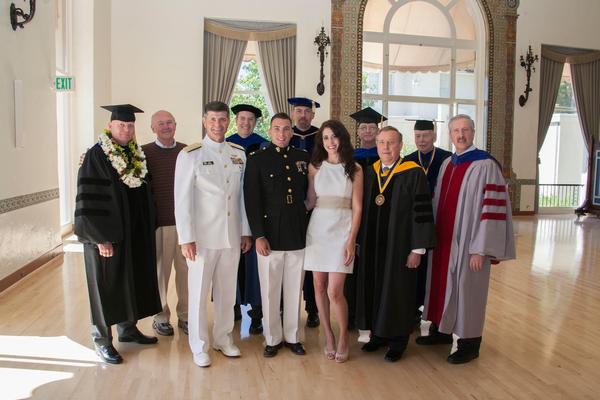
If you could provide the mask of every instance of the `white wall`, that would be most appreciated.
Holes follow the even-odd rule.
[[[58,187],[56,119],[56,103],[55,94],[51,88],[51,82],[55,74],[55,2],[50,0],[39,0],[34,19],[24,29],[12,30],[9,19],[9,2],[2,2],[0,13],[0,88],[0,120],[3,126],[3,133],[0,137],[0,200],[25,195]],[[4,277],[60,244],[59,208],[57,199],[9,212],[0,214],[0,279]],[[13,85],[14,79],[23,81],[24,111],[24,134],[22,147],[15,147],[15,130]],[[21,5],[27,11],[29,6],[24,1]]]
[[[157,109],[167,109],[172,111],[178,123],[177,135],[180,141],[191,143],[199,140],[201,134],[203,57],[203,18],[213,18],[282,22],[297,24],[296,95],[313,98],[321,104],[314,122],[315,126],[328,118],[330,111],[329,56],[326,61],[326,93],[322,96],[316,95],[316,88],[319,78],[319,66],[314,39],[323,24],[330,37],[331,4],[328,0],[283,1],[279,0],[247,1],[242,0],[208,1],[118,0],[118,7],[113,0],[111,27],[112,37],[112,103],[131,103],[145,110],[145,114],[138,116],[137,129],[138,140],[143,143],[154,139],[150,127],[150,116]]]
[[[522,94],[525,87],[526,77],[524,69],[519,65],[518,56],[526,53],[528,44],[531,45],[535,54],[540,54],[542,44],[547,44],[581,48],[600,49],[600,25],[597,20],[600,16],[600,0],[549,1],[545,0],[522,0],[518,9],[516,54],[517,54],[515,90],[515,103],[513,153],[513,167],[518,179],[535,179],[536,174],[538,113],[539,109],[539,62],[535,64],[536,70],[533,74],[531,83],[533,90],[526,105],[521,108],[518,103],[518,97]],[[532,190],[527,189],[522,192],[520,207],[521,211],[532,211],[534,207],[534,195]]]

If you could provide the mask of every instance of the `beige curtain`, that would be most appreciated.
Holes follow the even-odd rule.
[[[572,64],[571,67],[574,95],[584,138],[587,150],[591,153],[592,147],[592,139],[598,135],[600,120],[600,60],[596,60],[588,63]]]
[[[247,45],[247,41],[232,39],[217,35],[205,30],[204,35],[203,79],[203,100],[205,104],[211,101],[221,101],[228,104],[232,95],[236,79],[240,69],[243,56]]]
[[[258,42],[260,60],[269,96],[275,113],[280,112],[290,112],[290,107],[287,101],[288,97],[293,97],[295,92],[296,38],[294,36],[276,40],[262,41]]]
[[[550,125],[556,102],[564,65],[564,61],[557,61],[547,57],[542,53],[540,69],[540,100],[538,121],[537,144],[538,154],[544,142],[547,131]]]

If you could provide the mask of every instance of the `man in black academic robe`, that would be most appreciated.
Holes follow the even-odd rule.
[[[289,143],[290,146],[307,151],[309,160],[312,155],[314,144],[315,136],[319,129],[311,124],[315,116],[315,109],[320,107],[319,103],[307,98],[299,97],[288,98],[288,102],[293,108],[291,116],[294,123],[292,129],[293,135]],[[305,310],[307,314],[306,326],[310,328],[318,327],[320,324],[314,289],[312,271],[306,271],[303,286],[303,294],[305,302]]]
[[[422,167],[426,174],[432,198],[440,169],[443,162],[446,158],[450,157],[452,153],[434,145],[437,138],[435,129],[434,122],[429,120],[416,120],[414,128],[414,137],[417,150],[404,158],[405,161],[413,161]],[[429,252],[421,258],[421,263],[417,271],[417,287],[416,296],[415,325],[419,326],[422,313],[420,307],[424,305],[427,278],[428,262]]]
[[[104,361],[116,364],[122,362],[122,358],[112,344],[111,325],[116,324],[120,342],[134,342],[142,344],[156,343],[156,338],[143,335],[136,327],[137,320],[160,312],[162,307],[158,290],[155,256],[154,213],[149,183],[142,181],[146,177],[145,166],[138,169],[138,179],[123,181],[105,152],[116,144],[123,150],[128,160],[132,160],[132,149],[138,146],[133,142],[135,117],[133,113],[142,111],[130,105],[104,107],[112,111],[111,122],[98,143],[88,150],[79,171],[75,216],[75,233],[84,246],[84,258],[91,311],[92,335],[97,352]],[[105,149],[101,145],[104,139]]]
[[[379,130],[379,124],[387,120],[387,118],[370,107],[367,107],[350,115],[358,124],[357,129],[357,133],[360,140],[360,147],[355,147],[353,159],[362,167],[364,172],[371,167],[373,163],[379,160],[376,143],[376,137]],[[348,274],[344,283],[344,295],[347,301],[348,307],[348,329],[354,329],[356,325],[356,274]],[[360,262],[358,253],[355,258],[355,266]]]
[[[357,294],[357,328],[371,331],[370,341],[363,346],[363,351],[372,352],[385,345],[390,346],[384,358],[392,363],[402,356],[413,328],[417,267],[425,249],[435,246],[435,235],[430,194],[424,170],[412,162],[404,162],[399,158],[402,145],[401,135],[394,127],[384,127],[377,136],[377,146],[380,159],[365,171],[362,224],[360,243],[360,255],[356,278]]]

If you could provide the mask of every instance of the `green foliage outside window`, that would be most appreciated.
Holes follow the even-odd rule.
[[[262,85],[256,60],[251,60],[243,62],[237,79],[232,98],[230,103],[230,107],[240,103],[253,105],[262,111],[262,117],[257,122],[254,132],[268,139],[268,134],[270,115],[267,107],[266,100],[261,91]],[[230,119],[230,124],[226,136],[233,134],[237,131],[235,121],[235,115],[231,112]]]

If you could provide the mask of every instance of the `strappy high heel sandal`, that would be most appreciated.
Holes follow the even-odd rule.
[[[324,348],[324,354],[328,360],[334,360],[336,357],[336,351],[334,350],[328,350],[326,345]]]

